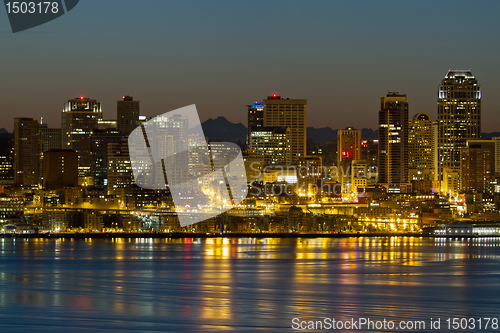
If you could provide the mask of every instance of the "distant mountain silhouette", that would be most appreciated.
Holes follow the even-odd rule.
[[[240,141],[245,144],[246,140],[247,132],[247,127],[241,123],[236,124],[229,121],[223,117],[219,117],[215,119],[209,119],[202,124],[203,131],[206,137],[208,137],[210,141],[215,141],[219,140],[236,143]]]
[[[490,133],[483,133],[481,134],[481,138],[484,140],[490,139],[494,137],[500,137],[500,132],[492,132]]]
[[[209,119],[202,123],[204,134],[208,137],[210,141],[214,141],[219,140],[236,143],[240,141],[244,143],[246,140],[247,130],[246,126],[241,123],[236,124],[229,121],[223,117],[219,117],[215,119]],[[338,130],[327,127],[320,128],[308,127],[307,130],[307,140],[312,139],[316,144],[324,145],[325,143],[337,140],[337,134]],[[369,128],[362,128],[362,139],[378,139],[378,130],[374,130]],[[490,139],[494,137],[500,137],[500,132],[493,132],[491,133],[482,133],[482,139]],[[0,129],[1,134],[2,130],[6,132],[4,129]]]
[[[9,133],[5,128],[0,128],[0,134],[4,134]]]

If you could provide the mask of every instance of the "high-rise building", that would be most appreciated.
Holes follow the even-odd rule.
[[[78,155],[75,151],[64,149],[55,149],[44,152],[43,179],[43,187],[46,189],[62,189],[66,187],[74,187],[78,185]]]
[[[0,185],[14,185],[14,172],[13,157],[14,153],[11,141],[11,136],[8,134],[1,134],[0,137]]]
[[[338,138],[337,140],[338,150],[338,162],[346,160],[361,160],[361,131],[348,126],[345,130],[339,130],[337,134]]]
[[[306,123],[307,101],[306,99],[284,99],[278,95],[274,94],[263,101],[264,111],[264,127],[290,127],[291,133],[290,139],[291,153],[291,163],[296,164],[299,158],[306,156]]]
[[[138,126],[140,109],[140,101],[134,101],[133,96],[123,96],[121,101],[117,101],[117,127],[118,131],[122,133],[129,134]]]
[[[107,181],[107,185],[108,193],[113,194],[118,193],[117,189],[121,189],[131,187],[133,183],[132,169],[130,160],[130,156],[128,146],[128,138],[122,138],[117,142],[109,142],[107,145],[108,154],[107,158],[108,162]]]
[[[433,129],[431,117],[426,113],[419,113],[409,120],[408,145],[408,157],[409,179],[411,181],[427,180],[434,181],[434,154]]]
[[[291,131],[290,127],[258,127],[253,129],[250,135],[250,143],[248,148],[253,151],[255,155],[259,155],[263,156],[263,160],[264,166],[273,165],[291,165],[291,149],[290,145]]]
[[[476,192],[481,193],[489,192],[491,177],[491,172],[489,160],[492,152],[488,149],[476,148],[463,148],[461,151],[462,158],[461,171],[461,189],[465,192],[472,193]]]
[[[481,138],[481,91],[476,78],[471,73],[469,70],[450,70],[442,81],[438,91],[438,113],[439,131],[438,135],[439,163],[438,173],[442,181],[444,167],[460,171],[460,149],[466,147],[467,140],[476,140]]]
[[[255,102],[254,104],[250,105],[248,105],[248,130],[247,145],[250,145],[251,133],[252,130],[255,130],[259,128],[259,127],[263,127],[264,119],[264,107],[263,103],[259,102]]]
[[[15,118],[14,123],[14,181],[16,186],[29,187],[34,188],[38,187],[39,169],[39,126],[37,121],[32,118]]]
[[[318,183],[321,179],[323,175],[322,158],[318,156],[305,156],[300,158],[297,162],[297,174],[299,186],[297,194],[307,196],[312,198],[316,198],[321,195],[320,190]]]
[[[380,102],[379,121],[379,183],[386,188],[388,192],[401,193],[405,193],[409,191],[408,180],[408,106],[407,95],[402,95],[398,93],[389,93],[386,97],[382,97]]]
[[[94,178],[94,185],[99,186],[108,186],[108,144],[113,143],[119,143],[124,136],[115,129],[107,129],[105,130],[94,130],[92,136],[92,143],[91,147],[92,159],[92,175]]]
[[[76,151],[78,155],[79,184],[93,184],[93,180],[91,176],[92,159],[91,150],[91,137],[94,130],[98,128],[98,121],[102,119],[101,105],[94,99],[82,97],[68,100],[64,105],[62,116],[62,148]]]
[[[495,142],[495,152],[494,154],[495,158],[495,162],[494,175],[496,177],[500,177],[500,137],[495,137],[491,139]]]
[[[47,124],[39,124],[39,139],[42,143],[42,152],[54,149],[61,149],[62,145],[62,135],[61,128],[48,128]]]
[[[491,192],[491,185],[490,183],[494,175],[495,165],[495,142],[492,140],[467,140],[466,147],[461,149],[461,189],[466,192],[486,193]]]

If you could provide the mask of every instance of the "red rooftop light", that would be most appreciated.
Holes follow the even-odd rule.
[[[84,96],[80,96],[80,100],[83,100],[84,98]]]

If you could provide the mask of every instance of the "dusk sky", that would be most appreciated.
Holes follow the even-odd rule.
[[[191,104],[196,104],[202,121],[220,116],[246,125],[247,105],[276,92],[284,97],[308,99],[307,126],[341,128],[348,126],[378,128],[379,99],[390,90],[408,94],[411,117],[418,112],[428,112],[434,121],[437,115],[437,88],[448,69],[470,69],[482,86],[482,132],[500,131],[500,115],[497,101],[500,88],[500,36],[500,1],[303,1],[248,1],[82,0],[75,9],[56,20],[24,32],[12,34],[5,9],[0,9],[0,57],[2,65],[0,73],[0,126],[12,131],[15,116],[43,117],[50,127],[60,127],[61,108],[66,100],[82,95],[100,100],[106,120],[116,118],[116,100],[126,93],[141,101],[141,114],[152,116]]]

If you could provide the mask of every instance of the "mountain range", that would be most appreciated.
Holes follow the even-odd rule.
[[[205,135],[211,141],[223,141],[236,143],[239,141],[242,143],[246,143],[247,127],[241,123],[233,123],[229,121],[224,117],[219,117],[215,119],[209,119],[202,123],[202,127]],[[330,127],[317,128],[311,127],[307,127],[307,140],[312,139],[316,144],[324,145],[326,142],[335,141],[337,137],[337,130]],[[363,128],[362,130],[362,139],[378,139],[378,130]],[[491,133],[482,133],[482,139],[490,139],[494,137],[500,137],[500,132],[493,132]],[[4,128],[0,128],[0,135],[10,133]]]
[[[204,133],[209,139],[211,141],[219,140],[236,143],[239,141],[244,143],[246,141],[247,127],[241,123],[234,124],[223,117],[219,117],[215,119],[209,119],[202,123]],[[307,127],[307,140],[311,139],[318,144],[323,145],[327,142],[336,141],[338,130],[330,127],[317,128],[311,127]],[[362,128],[362,139],[378,139],[378,130],[374,130],[369,128]],[[490,139],[494,137],[500,137],[500,132],[493,132],[491,133],[482,133],[482,139]]]

